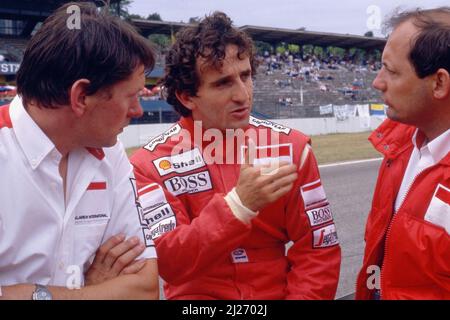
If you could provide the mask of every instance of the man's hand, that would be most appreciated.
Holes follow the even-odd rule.
[[[253,211],[257,211],[263,208],[267,205],[277,200],[290,191],[298,175],[296,165],[282,162],[276,165],[268,165],[256,166],[250,163],[250,154],[255,154],[255,145],[250,141],[246,151],[244,164],[241,165],[239,180],[236,187],[236,191],[243,205]]]
[[[112,237],[102,245],[101,245],[97,251],[93,262],[85,274],[85,285],[91,285],[98,284],[124,274],[134,274],[140,271],[145,266],[145,260],[135,261],[136,258],[144,251],[145,247],[136,236],[125,240],[125,235],[117,235]]]

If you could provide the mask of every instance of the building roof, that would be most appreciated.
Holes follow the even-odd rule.
[[[371,49],[377,49],[382,51],[387,40],[383,38],[360,36],[356,35],[318,32],[300,30],[276,28],[246,25],[239,28],[248,34],[255,40],[271,43],[278,43],[282,42],[294,44],[300,44],[304,45],[308,44],[318,46],[331,46],[345,48],[358,48],[370,50]]]
[[[301,30],[276,28],[246,25],[239,28],[251,36],[253,40],[271,43],[279,43],[283,42],[293,44],[300,44],[304,45],[309,44],[317,46],[332,46],[344,48],[359,48],[368,50],[375,49],[382,51],[387,40],[383,38],[362,36],[347,34],[342,34],[322,32],[317,32]],[[192,25],[187,23],[134,19],[130,21],[137,27],[145,37],[153,33],[160,34],[173,35],[177,33],[181,28]]]

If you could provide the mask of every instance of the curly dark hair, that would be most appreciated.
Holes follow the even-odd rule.
[[[389,19],[385,25],[386,30],[393,30],[403,23],[411,20],[414,25],[419,29],[419,33],[411,42],[411,49],[409,55],[409,59],[415,69],[416,73],[420,79],[435,73],[440,68],[446,69],[450,73],[450,7],[446,6],[433,9],[423,10],[419,8],[409,11],[401,12],[397,12]]]
[[[185,92],[192,96],[196,96],[200,82],[199,76],[196,71],[198,57],[205,59],[207,64],[217,69],[221,69],[226,53],[226,48],[229,44],[238,46],[238,58],[243,59],[249,56],[252,73],[252,77],[256,74],[257,62],[255,58],[255,51],[252,40],[247,34],[233,26],[231,20],[225,13],[217,11],[206,17],[197,25],[187,27],[179,31],[176,36],[176,41],[171,48],[166,56],[165,71],[165,75],[161,82],[163,86],[163,91],[168,103],[172,105],[179,114],[185,117],[190,115],[191,111],[182,104],[176,97],[176,92]]]

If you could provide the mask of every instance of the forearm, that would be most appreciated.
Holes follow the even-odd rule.
[[[47,287],[55,300],[101,300],[136,299],[145,300],[143,299],[154,300],[159,299],[159,287],[157,274],[156,259],[150,259],[138,274],[122,275],[97,285],[87,286],[77,289],[69,289],[65,287],[51,286]],[[20,284],[9,286],[2,286],[2,295],[0,299],[9,300],[30,300],[35,289],[35,284]]]
[[[162,236],[155,241],[157,247],[160,272],[161,277],[166,281],[172,284],[182,283],[203,274],[208,269],[216,263],[220,263],[223,258],[226,257],[247,237],[251,230],[251,225],[244,224],[235,217],[220,194],[216,194],[203,209],[198,216],[189,224],[182,224],[178,226],[173,230]]]

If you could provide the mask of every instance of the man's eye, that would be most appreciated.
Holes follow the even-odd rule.
[[[396,73],[392,70],[388,69],[385,69],[389,72],[387,73],[394,74]]]
[[[215,85],[218,87],[225,87],[229,85],[231,83],[228,81],[223,81],[225,82],[220,82]]]
[[[395,73],[391,68],[390,70],[387,66],[383,66],[386,71],[390,74],[395,74]]]

